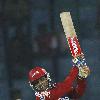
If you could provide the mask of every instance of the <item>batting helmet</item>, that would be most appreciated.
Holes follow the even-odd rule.
[[[38,79],[47,74],[46,70],[40,67],[36,67],[32,69],[29,73],[29,81],[32,82]]]

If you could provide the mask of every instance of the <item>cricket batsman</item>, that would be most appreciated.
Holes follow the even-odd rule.
[[[76,58],[74,60],[73,58],[73,61],[74,65],[70,71],[69,75],[66,77],[64,81],[54,84],[51,84],[51,79],[49,75],[44,68],[40,67],[39,66],[32,69],[29,73],[29,81],[30,85],[35,92],[36,98],[36,100],[71,100],[69,99],[75,100],[79,98],[84,94],[86,87],[86,80],[90,72],[90,71],[89,67],[86,66],[78,67],[79,63],[77,65],[77,62],[81,62],[82,60],[82,56],[78,57],[77,58],[78,59],[76,62]],[[76,86],[73,86],[73,83],[76,82]],[[67,96],[68,97],[64,97],[66,94]],[[78,61],[79,59],[81,61]],[[64,98],[62,98],[63,96]]]
[[[70,48],[71,53],[73,57],[72,62],[73,62],[73,66],[70,71],[69,75],[66,77],[64,81],[54,84],[51,83],[51,79],[49,75],[44,68],[40,67],[36,67],[32,69],[29,73],[29,81],[30,85],[35,92],[36,98],[36,100],[68,100],[72,99],[74,100],[78,99],[84,94],[86,87],[87,81],[86,83],[87,78],[90,73],[90,70],[86,63],[85,58],[78,41],[72,21],[71,16],[69,12],[64,12],[60,14],[61,19],[64,30],[66,37],[67,40]],[[66,94],[67,96],[68,97],[64,97]],[[63,96],[64,98],[62,98]]]

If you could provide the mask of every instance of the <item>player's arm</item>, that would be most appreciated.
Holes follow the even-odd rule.
[[[77,85],[75,89],[75,90],[79,97],[80,97],[84,94],[86,87],[86,79],[81,79],[77,78]]]
[[[74,60],[75,62],[74,62],[77,67],[79,68],[79,72],[77,80],[77,86],[71,89],[71,91],[69,93],[69,97],[71,98],[75,98],[73,99],[81,97],[84,93],[86,88],[86,79],[90,73],[90,71],[89,67],[85,66],[84,65],[84,60],[83,62],[82,58],[84,58],[82,54],[80,58],[81,58],[81,60],[79,60],[79,56],[76,61],[75,61],[76,57]]]
[[[57,84],[55,88],[50,91],[51,96],[50,94],[51,99],[56,99],[70,92],[71,90],[71,86],[72,88],[73,83],[76,79],[78,75],[78,68],[77,67],[73,67],[70,72],[69,74],[64,81]]]
[[[85,91],[86,87],[86,79],[81,79],[77,78],[77,83],[76,87],[72,87],[70,92],[68,93],[68,97],[72,99],[76,99],[82,97]]]

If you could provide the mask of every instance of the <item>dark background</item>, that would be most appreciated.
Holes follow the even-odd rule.
[[[88,85],[86,91],[84,95],[80,100],[99,100],[100,98],[100,42],[100,0],[0,0],[0,100],[15,100],[19,98],[21,98],[21,100],[35,100],[35,97],[34,92],[31,88],[28,83],[28,73],[30,69],[34,68],[34,66],[41,66],[45,68],[50,74],[55,83],[56,82],[63,81],[72,67],[71,56],[66,40],[61,23],[59,15],[61,11],[70,11],[71,13],[74,24],[79,40],[81,46],[91,70],[91,74],[88,79]]]

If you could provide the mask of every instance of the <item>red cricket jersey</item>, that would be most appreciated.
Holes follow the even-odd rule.
[[[36,100],[63,100],[59,98],[63,97],[62,96],[66,95],[71,99],[76,99],[82,96],[85,90],[86,86],[86,80],[84,79],[80,79],[76,78],[78,77],[78,68],[77,67],[73,67],[70,72],[69,74],[63,82],[60,82],[55,85],[55,87],[44,92],[38,93],[41,95],[36,95]],[[77,85],[74,87],[73,88],[73,84],[76,80],[77,81]],[[66,99],[64,100],[68,100],[70,99]]]

